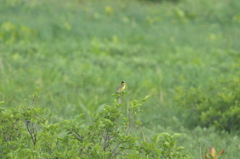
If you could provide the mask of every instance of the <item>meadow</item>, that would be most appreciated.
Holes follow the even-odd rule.
[[[70,119],[79,114],[86,114],[85,119],[89,121],[88,115],[95,112],[99,112],[107,105],[111,104],[113,100],[112,95],[123,80],[127,83],[126,94],[122,100],[123,107],[129,105],[129,101],[150,95],[149,99],[143,106],[143,110],[140,114],[144,132],[147,138],[159,132],[178,133],[183,134],[177,140],[178,144],[185,147],[185,153],[192,158],[204,158],[207,149],[213,146],[219,151],[225,149],[222,159],[238,159],[240,154],[239,126],[240,116],[239,94],[240,88],[240,34],[239,30],[240,24],[240,3],[236,0],[180,0],[176,2],[163,1],[159,2],[137,1],[112,1],[108,0],[98,1],[71,0],[67,1],[62,0],[40,1],[3,0],[0,7],[0,101],[4,101],[0,107],[15,107],[22,104],[30,105],[29,95],[35,90],[35,85],[39,85],[41,92],[37,107],[48,108],[54,113],[52,123]],[[192,110],[195,105],[207,101],[211,103],[205,107],[211,107],[211,113],[223,113],[219,110],[214,112],[217,103],[221,103],[222,99],[228,103],[235,103],[234,108],[231,112],[234,116],[234,129],[222,127],[221,123],[214,122],[210,124],[206,114],[199,118]],[[219,96],[215,93],[222,90]],[[197,122],[201,118],[202,123]],[[201,112],[197,115],[205,114]]]

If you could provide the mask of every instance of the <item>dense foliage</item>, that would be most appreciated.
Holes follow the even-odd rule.
[[[57,123],[48,123],[51,115],[49,108],[42,109],[37,107],[36,102],[39,96],[37,90],[32,96],[33,103],[31,106],[21,105],[15,108],[7,108],[1,107],[0,114],[0,150],[1,158],[87,158],[100,158],[109,159],[121,157],[122,158],[164,158],[168,159],[179,158],[190,158],[182,152],[185,149],[181,146],[177,146],[175,140],[180,134],[171,135],[167,133],[160,133],[154,136],[150,141],[145,138],[139,114],[142,110],[142,104],[146,102],[148,95],[143,99],[131,101],[129,107],[126,109],[128,113],[122,113],[121,108],[127,105],[118,104],[118,98],[117,98],[112,105],[105,106],[101,112],[92,114],[91,115],[92,122],[90,124],[82,119],[82,115],[75,116],[75,118],[71,120],[64,120]],[[137,129],[141,128],[143,140],[136,136]],[[126,92],[122,92],[120,96],[123,97]]]
[[[176,100],[179,104],[179,106],[184,108],[188,110],[185,115],[185,119],[189,127],[194,127],[200,125],[204,127],[213,127],[217,129],[230,131],[233,130],[240,130],[240,125],[237,123],[240,123],[240,100],[239,96],[240,92],[240,81],[239,76],[232,76],[228,78],[222,78],[219,82],[213,81],[209,82],[209,83],[205,89],[198,87],[194,88],[194,87],[187,89],[182,88],[178,88]],[[193,119],[189,122],[189,118]]]

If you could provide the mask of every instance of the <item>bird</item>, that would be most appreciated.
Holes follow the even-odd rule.
[[[117,93],[119,93],[123,91],[126,87],[126,83],[123,81],[122,80],[121,84],[117,90]]]

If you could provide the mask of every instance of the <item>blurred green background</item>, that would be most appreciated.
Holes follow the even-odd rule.
[[[217,84],[220,79],[225,79],[240,76],[240,34],[239,30],[240,24],[240,2],[236,0],[199,0],[157,1],[131,0],[115,1],[105,0],[101,1],[71,0],[67,1],[61,0],[42,1],[34,0],[1,0],[0,13],[0,101],[5,101],[5,106],[11,107],[29,103],[29,94],[34,91],[34,87],[37,83],[42,89],[39,105],[41,107],[48,107],[56,114],[53,120],[69,119],[78,114],[96,112],[100,111],[104,106],[111,103],[113,99],[111,96],[123,80],[127,83],[127,95],[123,100],[123,104],[127,105],[130,100],[141,98],[147,95],[151,95],[150,100],[143,106],[142,118],[146,133],[149,137],[157,132],[178,132],[183,134],[179,141],[187,150],[188,154],[194,158],[200,156],[199,148],[205,153],[206,148],[214,146],[218,151],[224,147],[226,151],[222,158],[237,159],[240,148],[239,135],[235,132],[218,131],[211,127],[207,128],[196,125],[190,128],[185,124],[186,119],[191,121],[191,116],[184,119],[184,112],[189,110],[180,106],[175,100],[177,95],[176,90],[180,87],[186,89],[193,87],[200,87],[204,90],[214,80]]]

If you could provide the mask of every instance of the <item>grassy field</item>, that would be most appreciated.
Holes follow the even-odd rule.
[[[39,107],[49,107],[56,114],[53,120],[69,119],[78,114],[100,111],[104,106],[112,102],[112,96],[123,79],[127,84],[127,96],[123,100],[123,104],[127,105],[128,101],[150,95],[148,102],[143,106],[142,118],[146,135],[150,136],[158,132],[183,133],[179,140],[179,145],[183,145],[186,149],[186,153],[193,158],[201,158],[200,153],[205,153],[207,148],[214,146],[219,152],[223,147],[226,151],[222,158],[227,159],[235,159],[239,157],[240,146],[239,135],[235,132],[228,133],[224,131],[218,131],[212,128],[202,128],[198,126],[190,128],[185,125],[184,112],[188,111],[178,105],[175,100],[177,88],[203,87],[203,89],[213,81],[217,83],[222,79],[240,76],[240,51],[239,39],[240,16],[239,12],[240,4],[237,0],[198,0],[194,1],[188,0],[183,0],[176,3],[149,3],[145,1],[93,1],[75,0],[65,1],[61,0],[43,1],[34,0],[30,1],[8,0],[1,3],[0,8],[0,101],[5,101],[5,106],[12,107],[28,102],[28,96],[34,89],[35,84],[39,84],[42,89]]]

